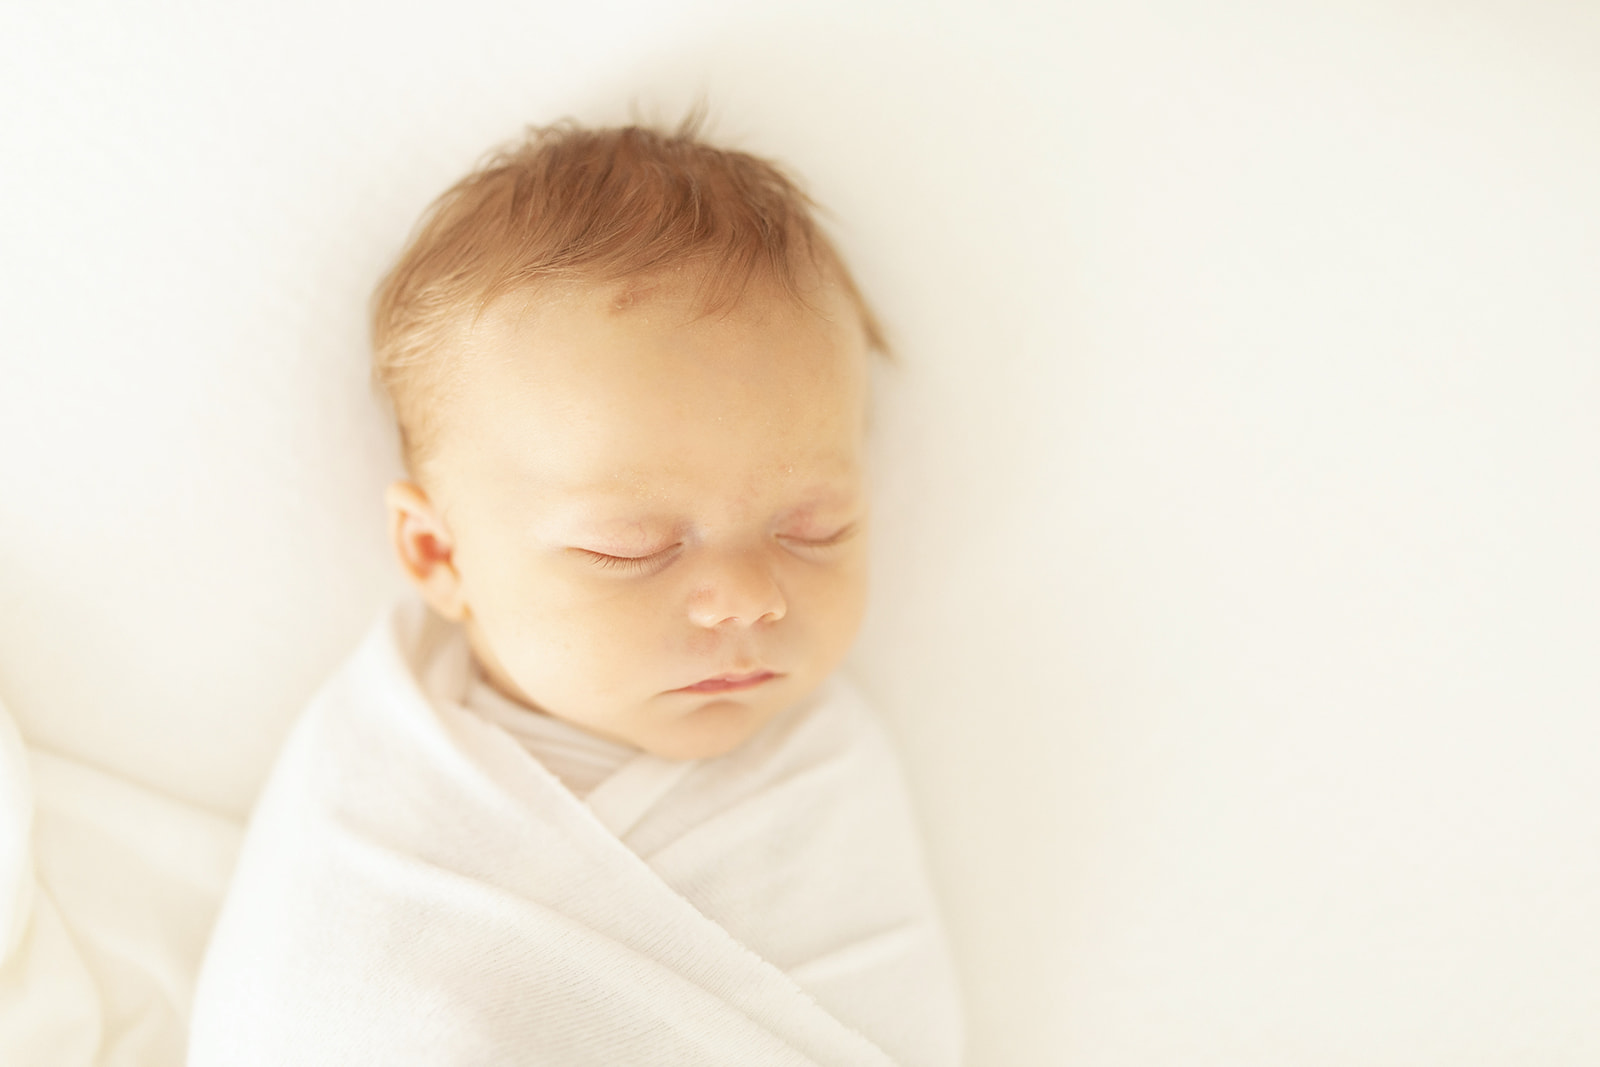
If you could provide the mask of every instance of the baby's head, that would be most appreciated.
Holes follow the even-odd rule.
[[[858,629],[866,596],[868,503],[863,459],[869,349],[882,349],[880,333],[843,264],[811,218],[807,199],[770,163],[702,144],[689,126],[669,135],[636,128],[587,130],[566,126],[539,130],[458,183],[436,203],[375,297],[374,373],[394,404],[408,477],[387,489],[391,536],[404,571],[436,613],[462,624],[482,672],[505,696],[596,733],[673,760],[727,753],[819,684],[841,661]]]

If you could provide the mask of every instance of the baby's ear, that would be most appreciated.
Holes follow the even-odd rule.
[[[438,614],[452,621],[460,621],[465,614],[460,577],[453,560],[453,541],[439,514],[421,487],[410,481],[395,481],[385,489],[391,543],[403,571],[425,600]]]

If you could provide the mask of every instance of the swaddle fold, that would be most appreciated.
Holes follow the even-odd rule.
[[[196,999],[190,1049],[191,1067],[293,1064],[709,1064],[948,1065],[959,1061],[961,1032],[956,990],[898,767],[881,727],[850,686],[834,678],[727,757],[683,763],[640,753],[580,801],[503,729],[462,707],[472,661],[462,633],[409,595],[392,605],[298,720],[254,813],[240,862],[205,959]]]

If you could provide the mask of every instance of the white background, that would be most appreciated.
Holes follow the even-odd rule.
[[[366,389],[365,300],[423,206],[485,151],[532,122],[678,116],[703,92],[721,140],[792,164],[821,202],[902,357],[880,382],[876,601],[853,668],[900,738],[969,999],[972,1065],[1543,1065],[1600,1063],[1600,310],[1600,9],[1586,3],[1259,3],[525,2],[5,3],[0,24],[0,691],[31,740],[218,812],[242,817],[292,716],[399,583],[383,537],[380,489],[396,468],[388,427]]]

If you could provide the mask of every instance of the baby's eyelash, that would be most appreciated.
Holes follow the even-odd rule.
[[[647,570],[663,561],[668,556],[675,552],[679,546],[675,545],[648,555],[637,557],[616,556],[585,549],[577,549],[594,564],[603,569],[627,572],[639,572]]]
[[[577,552],[593,565],[601,569],[626,574],[643,573],[663,567],[683,545],[675,544],[656,552],[637,557],[619,556],[576,547],[571,550]],[[779,535],[779,539],[792,547],[807,550],[822,550],[834,547],[846,541],[859,531],[859,523],[853,523],[823,538],[811,539]]]
[[[847,540],[857,532],[859,524],[853,523],[827,537],[819,539],[811,539],[791,537],[785,537],[784,540],[796,545],[808,548],[825,548],[837,545]]]

